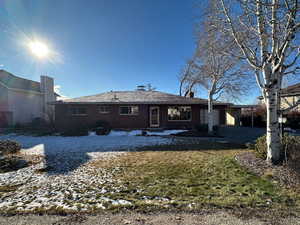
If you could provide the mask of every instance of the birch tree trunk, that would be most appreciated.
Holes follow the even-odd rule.
[[[213,96],[211,92],[212,91],[209,91],[208,96],[208,133],[212,134],[213,132],[213,126],[214,122],[213,113]]]
[[[222,13],[219,19],[226,18],[226,23],[223,23],[224,31],[233,37],[241,52],[242,58],[254,69],[257,82],[263,94],[267,110],[267,162],[275,164],[281,161],[281,143],[278,119],[281,111],[280,104],[280,90],[283,77],[289,74],[299,74],[300,70],[299,64],[300,52],[300,31],[299,0],[264,0],[242,1],[237,1],[233,4],[228,0],[220,0]]]
[[[273,88],[270,90],[266,91],[266,95],[265,102],[266,100],[267,118],[267,135],[266,139],[267,143],[267,161],[274,164],[278,163],[280,160],[280,150],[281,146],[280,137],[279,123],[278,121],[279,115],[279,111],[278,98],[279,88]]]

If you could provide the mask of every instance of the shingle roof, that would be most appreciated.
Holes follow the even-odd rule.
[[[26,90],[40,92],[40,83],[35,81],[29,80],[22,78],[16,76],[4,70],[0,70],[0,82],[6,86],[6,87],[16,89]]]
[[[93,104],[95,103],[100,104],[110,103],[111,104],[122,104],[126,103],[135,104],[207,104],[207,100],[199,98],[190,98],[162,92],[156,91],[142,91],[136,90],[138,91],[113,91],[99,94],[90,96],[81,97],[77,98],[67,99],[63,101],[56,102],[56,104],[80,103]],[[228,104],[226,103],[216,102],[219,104]]]
[[[296,83],[298,84],[292,85],[282,89],[281,92],[282,95],[287,96],[300,95],[300,83]]]

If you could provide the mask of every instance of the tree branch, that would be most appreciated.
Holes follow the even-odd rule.
[[[237,44],[240,48],[245,56],[250,65],[254,67],[256,69],[260,69],[260,66],[256,64],[250,56],[248,52],[247,53],[247,48],[241,42],[238,37],[237,33],[235,29],[231,18],[225,5],[224,0],[221,0],[222,5],[224,13],[230,26],[232,35],[234,38]]]

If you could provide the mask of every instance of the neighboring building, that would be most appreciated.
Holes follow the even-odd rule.
[[[25,79],[14,75],[4,70],[0,70],[0,127],[5,127],[17,124],[25,124],[31,122],[35,118],[43,118],[49,120],[54,114],[54,106],[47,104],[50,102],[56,101],[57,94],[54,93],[54,82],[52,78],[45,76],[41,76],[40,82]]]
[[[300,83],[294,85],[292,85],[285,88],[281,89],[280,95],[281,97],[281,109],[286,109],[293,105],[295,105],[300,98]],[[286,113],[296,112],[300,112],[300,105],[297,106],[288,112]],[[264,105],[264,100],[262,96],[258,96],[259,104]]]
[[[147,91],[140,87],[135,91],[113,91],[96,95],[70,99],[55,102],[55,120],[56,126],[59,130],[63,130],[76,123],[83,124],[87,126],[91,126],[95,125],[97,121],[105,121],[109,123],[112,128],[125,128],[130,129],[153,128],[165,128],[163,129],[181,128],[188,129],[200,124],[207,124],[207,100],[199,98],[186,97],[155,91]],[[226,111],[231,104],[219,102],[214,102],[215,111],[215,125],[226,125]]]
[[[291,106],[296,104],[300,99],[300,83],[297,84],[289,86],[288,87],[281,90],[281,108],[284,109],[288,108]],[[300,112],[300,105],[298,105],[289,112]]]

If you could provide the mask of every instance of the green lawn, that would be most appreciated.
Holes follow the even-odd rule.
[[[171,208],[188,209],[221,208],[282,209],[291,209],[295,210],[299,209],[300,203],[300,193],[298,193],[281,188],[274,182],[265,178],[258,177],[238,165],[233,156],[245,150],[222,150],[158,151],[154,148],[146,151],[127,153],[110,161],[98,161],[93,163],[93,166],[111,168],[120,167],[119,172],[114,176],[121,181],[121,189],[119,193],[107,194],[107,197],[115,199],[125,199],[134,203],[134,207],[138,209]]]

